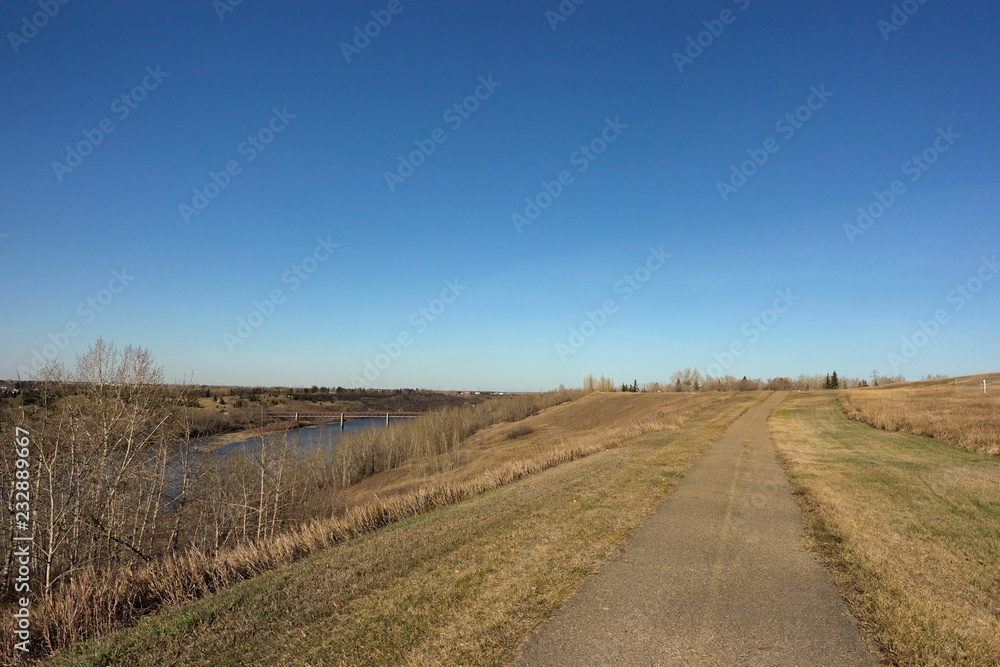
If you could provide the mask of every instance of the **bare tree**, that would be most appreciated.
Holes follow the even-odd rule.
[[[34,556],[42,566],[38,574],[42,597],[48,599],[55,584],[83,568],[100,569],[114,564],[153,559],[169,466],[172,411],[163,397],[162,371],[147,350],[130,346],[120,349],[99,339],[77,360],[75,372],[69,375],[59,366],[44,367],[34,383],[41,388],[37,402],[25,408],[21,420],[32,434]]]
[[[672,374],[670,379],[677,391],[697,391],[704,388],[705,382],[701,374],[697,369],[685,368],[686,369],[676,371]]]

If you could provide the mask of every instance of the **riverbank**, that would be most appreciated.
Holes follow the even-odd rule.
[[[545,410],[516,425],[499,423],[469,438],[457,467],[428,477],[421,464],[381,473],[358,486],[354,508],[341,518],[309,526],[309,532],[260,545],[265,562],[296,561],[199,601],[164,610],[133,628],[117,631],[61,656],[54,664],[101,664],[109,657],[134,664],[230,664],[326,661],[347,664],[493,664],[510,661],[523,635],[549,615],[670,491],[696,456],[762,394],[597,395]],[[372,531],[369,537],[354,540],[349,537]],[[332,541],[336,548],[316,548]]]
[[[250,420],[274,412],[297,413],[396,413],[405,412],[428,413],[451,407],[479,404],[493,396],[489,393],[467,393],[418,390],[369,391],[363,390],[343,390],[335,392],[315,392],[263,390],[259,393],[251,393],[245,388],[211,388],[212,397],[200,396],[192,398],[195,402],[187,407],[189,421],[194,430],[193,438],[217,446],[223,446],[259,436],[257,429],[245,427]],[[265,424],[266,433],[272,435],[291,430],[324,425],[305,422],[295,424],[285,420],[276,420]]]

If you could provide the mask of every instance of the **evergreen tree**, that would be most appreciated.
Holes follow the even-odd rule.
[[[831,379],[829,374],[827,374],[825,378],[824,385],[823,389],[831,389]]]
[[[834,371],[831,377],[831,388],[834,389],[838,389],[839,387],[839,382],[838,378],[837,373],[838,372]]]

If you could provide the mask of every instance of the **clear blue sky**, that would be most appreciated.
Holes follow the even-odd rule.
[[[678,367],[761,377],[837,371],[842,375],[996,372],[1000,353],[1000,276],[988,261],[1000,254],[1000,40],[1000,5],[988,1],[911,3],[916,13],[893,17],[893,2],[734,2],[678,3],[589,0],[558,21],[559,2],[272,2],[212,3],[69,2],[48,18],[36,2],[16,0],[0,8],[0,128],[3,150],[0,166],[0,377],[12,377],[46,352],[68,365],[97,338],[149,347],[172,381],[188,376],[207,384],[278,384],[531,390],[579,383],[591,371],[622,381],[664,381]],[[419,148],[435,148],[411,173],[398,162]],[[860,206],[880,213],[875,192],[890,206],[855,231]],[[528,225],[527,213],[526,197],[548,206]]]

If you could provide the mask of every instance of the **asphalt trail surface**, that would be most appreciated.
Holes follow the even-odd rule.
[[[633,534],[623,556],[606,563],[523,648],[519,664],[528,666],[737,665],[851,666],[878,664],[859,636],[857,625],[828,573],[805,548],[803,520],[769,436],[765,418],[786,396],[780,392],[746,412],[692,467],[666,502]]]

